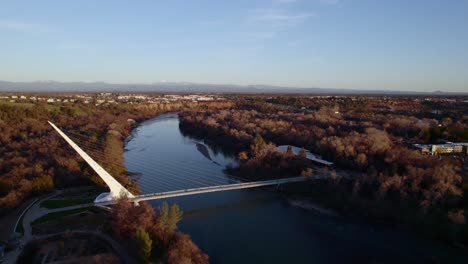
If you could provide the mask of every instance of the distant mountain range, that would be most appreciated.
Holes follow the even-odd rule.
[[[254,94],[258,93],[293,94],[376,94],[403,95],[468,95],[468,93],[435,91],[431,92],[400,91],[386,90],[368,90],[346,89],[322,88],[307,88],[287,87],[264,85],[246,85],[248,86],[234,85],[205,84],[182,82],[161,82],[149,84],[116,84],[101,82],[59,82],[47,80],[48,81],[24,82],[14,82],[0,81],[0,92],[158,92],[181,93],[243,93]]]

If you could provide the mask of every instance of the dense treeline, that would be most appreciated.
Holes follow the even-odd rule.
[[[0,103],[0,215],[22,203],[28,197],[56,188],[61,188],[91,181],[102,184],[101,181],[50,126],[47,122],[49,119],[73,138],[73,136],[82,143],[94,146],[90,154],[101,163],[124,185],[132,191],[138,193],[138,186],[126,176],[125,166],[123,164],[123,141],[129,134],[134,123],[130,119],[137,121],[147,119],[163,112],[173,111],[195,107],[201,108],[220,105],[225,106],[230,103],[215,103],[198,104],[189,102],[165,104],[101,105],[97,106],[79,103],[59,105],[51,105],[43,103],[21,104]]]
[[[233,168],[231,167],[227,168],[227,172],[240,178],[245,178],[251,180],[263,180],[275,178],[282,178],[296,176],[300,174],[306,176],[312,176],[312,169],[308,167],[309,162],[307,162],[305,148],[297,156],[290,146],[285,153],[279,152],[274,144],[265,142],[263,138],[258,133],[254,139],[253,143],[250,147],[249,151],[243,151],[239,153],[238,157],[241,162],[238,167]]]
[[[240,102],[235,109],[213,110],[184,112],[180,115],[181,129],[187,133],[210,139],[220,144],[240,152],[244,160],[238,169],[250,175],[249,171],[262,172],[258,168],[264,165],[282,173],[288,169],[297,174],[301,169],[294,165],[294,157],[276,153],[267,147],[265,151],[254,151],[256,144],[255,135],[259,135],[265,139],[278,145],[289,144],[305,148],[334,162],[337,166],[360,171],[360,175],[351,181],[342,181],[340,191],[347,192],[358,201],[371,207],[388,206],[386,211],[379,207],[379,211],[394,219],[400,217],[393,211],[408,207],[413,216],[433,215],[442,221],[454,222],[460,232],[456,236],[456,240],[468,241],[468,232],[465,221],[468,203],[466,197],[468,191],[467,178],[462,176],[462,161],[450,158],[441,159],[424,155],[409,147],[408,142],[417,142],[425,139],[432,126],[438,124],[439,120],[425,119],[393,113],[382,113],[378,110],[363,106],[364,98],[356,102],[351,100],[350,107],[347,109],[347,99],[337,107],[327,102],[321,105],[320,99],[317,104],[322,106],[313,111],[302,111],[273,104],[261,102],[261,97],[253,100]],[[460,120],[443,121],[445,126],[455,125],[467,130],[466,115]],[[370,102],[385,106],[381,100],[374,102],[370,99],[365,99]],[[408,107],[416,107],[413,100]],[[399,108],[403,111],[402,103],[396,104]],[[332,180],[335,185],[340,181]],[[466,107],[461,109],[466,113]]]
[[[203,112],[183,112],[181,126],[186,128],[188,123],[192,124],[195,131],[206,132],[221,143],[226,141],[230,145],[236,144],[239,150],[245,149],[253,143],[254,135],[259,134],[266,139],[277,144],[289,144],[304,147],[327,158],[344,167],[360,170],[371,176],[358,179],[361,188],[371,188],[381,196],[396,192],[403,197],[410,196],[420,200],[422,206],[435,205],[452,197],[461,196],[461,177],[458,173],[459,169],[455,163],[448,159],[440,160],[436,158],[425,156],[416,151],[394,143],[395,139],[384,130],[372,127],[372,124],[354,125],[353,129],[341,121],[341,117],[326,110],[312,113],[277,112],[272,114],[255,110],[228,110],[212,111],[208,110]]]
[[[414,141],[435,143],[441,139],[464,142],[468,141],[468,129],[466,125],[468,121],[466,106],[466,98],[454,97],[456,98],[445,98],[435,97],[431,98],[411,97],[367,97],[363,96],[355,97],[332,96],[328,97],[309,97],[280,96],[263,100],[275,106],[281,106],[298,109],[311,110],[315,111],[326,108],[345,113],[344,119],[349,122],[358,121],[367,121],[389,130],[387,132],[410,139]],[[253,98],[254,101],[262,100],[262,98]],[[444,126],[439,128],[439,124]]]
[[[140,202],[137,207],[132,203],[123,200],[115,205],[111,214],[111,226],[112,232],[132,250],[139,256],[141,262],[146,263],[152,260],[162,261],[164,263],[175,264],[184,263],[203,264],[208,263],[209,258],[194,244],[189,236],[177,231],[177,224],[182,218],[182,212],[176,204],[170,206],[165,202],[158,208],[157,212],[146,202]]]

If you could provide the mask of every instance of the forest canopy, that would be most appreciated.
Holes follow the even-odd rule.
[[[102,182],[76,153],[65,142],[52,128],[46,121],[51,121],[64,131],[73,139],[82,144],[93,146],[89,154],[94,158],[126,187],[133,192],[138,193],[138,186],[127,177],[125,167],[123,163],[123,142],[130,133],[135,123],[155,116],[164,112],[200,107],[205,107],[210,103],[200,104],[189,102],[122,104],[104,104],[100,105],[86,104],[78,102],[63,104],[48,104],[41,102],[24,104],[0,102],[0,215],[22,203],[28,197],[52,190],[54,188],[62,188],[79,184],[95,183],[104,187]]]

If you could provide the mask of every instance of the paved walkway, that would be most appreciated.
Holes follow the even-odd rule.
[[[6,241],[11,237],[13,230],[14,232],[16,222],[17,222],[23,212],[27,208],[34,202],[35,202],[37,198],[30,198],[21,205],[21,206],[0,218],[0,241]]]
[[[31,223],[35,220],[47,214],[56,212],[65,211],[92,206],[95,204],[84,204],[66,207],[53,209],[48,209],[40,206],[43,201],[50,199],[61,194],[63,191],[58,191],[38,201],[27,210],[24,214],[22,223],[24,231],[24,235],[20,240],[19,247],[12,251],[5,253],[4,263],[16,263],[16,261],[19,256],[24,245],[33,240],[44,237],[45,236],[33,236],[32,231]],[[94,232],[107,241],[111,244],[113,248],[117,247],[118,243],[111,238],[105,235],[100,233]],[[126,255],[126,251],[120,248],[119,249],[118,253],[125,252]],[[74,232],[78,232],[91,233],[86,231],[72,231]],[[55,234],[51,234],[50,236],[57,235]]]
[[[24,245],[30,240],[32,236],[30,223],[38,217],[32,219],[37,213],[39,207],[40,209],[40,204],[44,201],[60,194],[62,192],[58,191],[54,193],[43,198],[36,202],[28,210],[26,206],[27,211],[23,213],[23,221],[17,224],[22,224],[24,229],[24,233],[23,237],[19,240],[19,246],[12,251],[5,253],[4,259],[4,263],[15,263],[21,252]],[[22,217],[20,215],[18,218]],[[39,217],[43,215],[37,216]]]
[[[48,209],[43,207],[39,207],[42,201],[40,201],[32,206],[27,212],[24,216],[23,220],[23,224],[24,232],[23,238],[25,242],[26,243],[31,240],[36,238],[32,233],[32,228],[31,223],[35,220],[47,214],[56,212],[65,211],[71,210],[79,208],[84,208],[89,207],[94,205],[92,204],[84,204],[66,207],[53,209]]]

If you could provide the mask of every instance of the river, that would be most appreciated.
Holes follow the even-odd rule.
[[[308,211],[294,206],[272,188],[265,189],[247,189],[195,195],[168,199],[168,203],[178,203],[184,211],[184,218],[178,225],[179,230],[189,234],[197,245],[201,247],[210,257],[211,263],[427,263],[436,258],[444,263],[468,261],[449,259],[458,254],[452,249],[434,242],[427,241],[391,227],[377,226],[338,216],[333,216],[316,211]],[[179,122],[176,114],[166,114],[142,123],[133,131],[126,143],[125,160],[128,171],[142,173],[137,178],[143,193],[149,193],[195,187],[215,182],[220,184],[238,181],[222,173],[225,166],[236,166],[236,160],[205,144],[182,135],[179,129]],[[161,201],[151,201],[154,208],[160,205]]]

